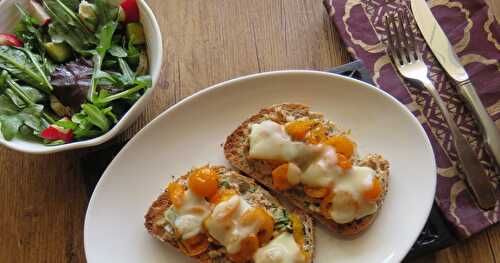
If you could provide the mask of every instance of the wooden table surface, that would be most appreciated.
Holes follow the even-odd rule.
[[[330,23],[320,0],[150,0],[150,4],[157,17],[163,34],[164,48],[164,62],[154,99],[137,123],[115,141],[129,138],[161,112],[185,97],[210,85],[239,76],[258,72],[285,69],[308,69],[325,70],[349,61],[350,59],[335,30]],[[26,155],[0,147],[0,262],[85,262],[83,243],[83,227],[85,212],[89,199],[84,182],[86,176],[79,168],[79,160],[84,150],[41,156]],[[500,262],[500,224],[455,246],[417,260],[414,262]],[[498,20],[500,16],[500,3],[490,0]]]

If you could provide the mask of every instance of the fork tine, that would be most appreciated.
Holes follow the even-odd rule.
[[[391,40],[392,52],[392,56],[394,61],[399,65],[404,64],[405,62],[402,57],[401,54],[401,49],[398,36],[397,35],[397,30],[393,13],[389,13],[387,17],[389,32]]]
[[[394,43],[394,37],[392,32],[391,29],[388,15],[385,15],[385,27],[387,35],[387,40],[389,55],[393,57],[394,62],[399,64],[400,62],[398,57],[397,57],[395,48]]]
[[[409,39],[411,43],[411,47],[413,51],[414,49],[414,59],[421,59],[421,53],[416,40],[415,34],[411,25],[411,21],[412,21],[410,17],[409,12],[405,12],[405,16],[404,17],[408,26],[409,35]]]
[[[404,11],[402,10],[398,10],[397,15],[397,20],[399,20],[399,23],[401,31],[403,48],[404,49],[406,58],[412,63],[415,59],[413,50],[410,44],[409,38],[408,34],[410,33],[407,31],[412,31],[411,26],[408,20],[405,19]]]
[[[405,64],[409,62],[406,55],[406,50],[403,41],[404,30],[399,26],[396,20],[400,20],[398,19],[397,19],[395,14],[391,14],[390,19],[391,17],[391,23],[395,33],[396,45],[399,57],[400,57],[401,61]]]

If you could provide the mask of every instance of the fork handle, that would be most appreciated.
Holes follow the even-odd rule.
[[[427,78],[421,81],[421,83],[429,92],[437,103],[451,131],[453,143],[456,149],[458,158],[460,162],[462,170],[475,198],[476,198],[477,202],[482,209],[490,209],[494,207],[496,203],[496,199],[492,184],[490,182],[479,160],[476,156],[470,145],[457,126],[452,118],[439,94],[431,81]]]
[[[476,92],[474,87],[470,81],[467,80],[462,82],[457,83],[459,93],[462,97],[473,114],[482,131],[485,145],[490,154],[493,158],[496,163],[498,169],[500,170],[500,132],[491,118],[488,114],[486,110]]]

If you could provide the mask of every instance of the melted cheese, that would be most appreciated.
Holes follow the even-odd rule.
[[[337,166],[336,152],[334,147],[327,145],[310,145],[302,142],[292,141],[290,137],[286,132],[283,125],[267,120],[257,124],[253,124],[251,128],[249,158],[268,160],[278,160],[290,162],[287,176],[290,184],[295,185],[299,183],[313,187],[331,187],[334,194],[330,214],[333,220],[338,223],[347,223],[371,214],[376,212],[377,208],[377,204],[368,202],[362,197],[363,192],[371,188],[375,174],[374,170],[368,167],[353,166],[351,169],[344,170]],[[296,164],[304,168],[303,173]]]
[[[377,204],[366,202],[363,198],[362,193],[372,187],[373,178],[375,177],[375,171],[368,167],[353,166],[353,168],[348,170],[345,175],[339,176],[335,182],[335,187],[333,190],[335,194],[332,203],[330,211],[331,218],[338,223],[347,223],[371,214],[377,211]]]
[[[301,263],[305,262],[304,256],[300,251],[299,245],[295,241],[292,234],[285,232],[275,238],[269,243],[265,246],[258,249],[254,256],[255,263]]]
[[[174,226],[176,230],[182,237],[182,239],[188,239],[196,235],[201,232],[202,228],[203,221],[207,218],[210,212],[210,205],[205,199],[198,196],[189,190],[184,193],[183,202],[181,208],[177,209],[173,206],[166,210],[164,216],[167,221]]]
[[[284,127],[272,121],[267,120],[260,123],[251,125],[251,132],[249,136],[250,149],[249,152],[249,157],[255,159],[289,161],[297,161],[298,159],[311,158],[318,152],[318,148],[313,145],[307,145],[303,143],[292,141],[289,135],[285,132]]]
[[[323,146],[322,154],[320,156],[315,162],[311,163],[301,176],[301,182],[305,185],[313,187],[328,187],[332,185],[335,179],[342,171],[336,164],[337,162],[335,148],[327,146]]]
[[[240,225],[240,217],[251,207],[244,199],[237,195],[235,195],[228,200],[220,203],[215,207],[210,217],[206,220],[205,225],[210,235],[225,247],[230,255],[236,253],[240,250],[240,242],[251,234],[257,233],[259,226],[257,223],[247,226]]]
[[[298,166],[293,163],[289,163],[287,173],[287,178],[288,182],[292,185],[296,185],[300,183],[301,179],[300,177],[302,172]]]

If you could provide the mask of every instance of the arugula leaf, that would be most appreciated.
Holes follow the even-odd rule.
[[[78,10],[80,2],[80,0],[61,0],[61,2],[67,6],[69,8],[74,11]]]
[[[28,127],[33,131],[37,133],[41,132],[46,126],[46,122],[43,121],[41,115],[44,106],[35,104],[30,106],[23,109],[17,108],[13,102],[5,95],[0,95],[0,130],[2,134],[6,140],[11,140],[19,133],[22,126],[24,125]]]
[[[29,127],[25,125],[24,125],[20,127],[18,132],[16,135],[17,137],[27,141],[31,141],[41,143],[43,143],[43,139],[38,136],[36,136],[40,134]],[[48,127],[48,126],[49,125],[45,126]]]
[[[48,32],[51,37],[53,42],[59,43],[63,41],[67,42],[75,51],[85,56],[92,54],[87,51],[97,44],[97,40],[94,34],[87,29],[76,13],[67,6],[60,0],[44,0],[43,5],[47,12],[52,17],[53,21],[49,26]]]
[[[64,119],[59,120],[54,124],[65,129],[70,129],[75,130],[78,126],[77,124],[72,121],[68,119],[64,118]]]
[[[28,56],[21,50],[13,47],[7,46],[0,46],[0,69],[6,70],[14,76],[19,79],[49,94],[52,86],[47,85],[44,75],[43,71],[40,71],[39,65],[34,65],[32,58]]]
[[[104,132],[108,131],[110,128],[110,124],[104,112],[102,112],[99,108],[92,104],[83,104],[82,107],[83,110],[87,116],[88,121],[89,121],[94,125],[98,127]]]
[[[126,82],[129,82],[133,80],[135,76],[135,74],[123,58],[118,58],[119,65],[121,70],[124,77],[124,81]]]
[[[18,23],[15,28],[15,32],[16,36],[22,40],[25,48],[35,51],[43,56],[44,56],[45,52],[43,45],[44,41],[42,33],[42,30],[38,28],[38,23],[36,19],[29,15],[27,11],[22,7],[16,3],[16,7],[21,15],[21,19]]]
[[[49,25],[48,32],[51,38],[52,42],[58,43],[65,42],[71,46],[75,51],[83,56],[90,56],[92,53],[88,50],[92,47],[92,43],[89,41],[85,41],[81,35],[76,31],[74,31],[70,28],[61,25],[60,23],[54,22]]]
[[[114,124],[115,122],[115,125],[118,121],[117,116],[113,113],[113,109],[111,105],[110,107],[108,107],[102,110],[102,112],[106,115],[104,116],[110,117]]]
[[[74,29],[79,31],[83,34],[88,36],[92,35],[91,33],[85,26],[79,18],[77,14],[62,1],[60,0],[44,0],[43,3],[44,8],[48,11],[49,14],[56,22],[73,27]]]
[[[12,140],[18,132],[23,123],[21,120],[14,115],[1,115],[0,118],[0,131],[1,131],[4,138],[8,141]]]
[[[112,56],[120,58],[124,58],[127,57],[127,51],[123,48],[117,45],[113,45],[109,50],[109,52]]]
[[[46,96],[37,90],[31,87],[27,86],[20,86],[18,87],[21,91],[22,89],[22,94],[25,94],[29,100],[35,102],[35,103],[44,101],[46,100]],[[14,104],[19,108],[24,108],[31,104],[26,103],[24,99],[19,96],[15,91],[10,88],[6,88],[5,91],[5,95],[7,95]]]
[[[98,36],[99,40],[99,44],[96,49],[96,51],[93,57],[93,74],[91,80],[91,84],[88,95],[88,98],[92,103],[97,96],[96,92],[97,82],[96,76],[101,70],[102,63],[107,51],[111,48],[113,35],[116,30],[117,26],[117,22],[110,22],[101,28]]]
[[[36,70],[36,71],[41,77],[43,81],[44,86],[48,87],[50,91],[54,89],[49,81],[45,71],[40,64],[39,61],[40,58],[36,55],[34,55],[31,51],[27,49],[23,49],[23,50],[27,55],[29,59],[30,59]]]
[[[35,97],[30,96],[30,93],[25,92],[26,89],[21,86],[12,79],[8,72],[4,70],[4,71],[1,72],[0,77],[0,86],[4,86],[7,85],[15,94],[16,95],[24,101],[28,107],[30,107],[39,108],[44,119],[48,122],[53,123],[54,121],[51,116],[41,110],[43,110],[43,105],[37,104],[36,103],[33,99]]]
[[[36,103],[40,103],[43,102],[48,101],[48,96],[45,94],[39,91],[39,90],[29,86],[19,86],[22,91],[27,95],[30,100]]]
[[[13,103],[11,99],[5,95],[0,95],[0,115],[11,115],[17,113],[18,109],[18,107]]]
[[[35,105],[30,107],[29,107],[22,110],[17,116],[23,123],[25,125],[37,132],[41,132],[45,127],[44,126],[41,118],[41,114],[43,109],[43,106],[39,105]]]
[[[86,138],[91,137],[95,137],[103,133],[102,131],[94,129],[95,126],[89,121],[85,112],[79,112],[81,113],[74,114],[72,117],[71,121],[77,124],[78,125],[74,130],[74,135],[76,139]]]
[[[126,98],[130,98],[130,96],[136,94],[140,91],[147,88],[147,86],[143,84],[139,84],[134,87],[116,94],[111,95],[104,97],[98,97],[95,99],[95,103],[98,104],[106,104],[115,100]]]
[[[5,93],[16,106],[18,108],[25,108],[27,105],[22,98],[21,98],[11,89],[7,89],[6,88]]]
[[[111,22],[116,20],[118,16],[119,10],[116,6],[110,4],[109,1],[105,0],[95,0],[96,9],[96,13],[98,21],[98,28],[100,28],[106,25]]]
[[[140,49],[136,48],[132,42],[133,41],[129,41],[128,43],[127,50],[127,62],[130,64],[135,66],[139,64],[140,56],[141,52]]]

